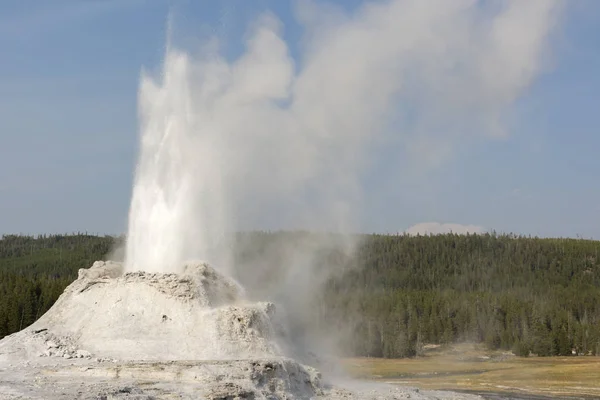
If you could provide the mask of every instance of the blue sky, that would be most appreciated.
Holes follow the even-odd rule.
[[[120,0],[56,1],[0,0],[0,233],[43,233],[85,231],[96,233],[120,233],[125,230],[136,152],[137,130],[137,93],[141,68],[158,69],[164,52],[169,8],[173,13],[173,41],[192,49],[204,37],[216,33],[227,41],[226,53],[232,57],[238,54],[248,20],[268,8],[284,23],[284,35],[293,56],[298,57],[303,28],[296,22],[293,2],[269,1],[166,1]],[[537,77],[512,108],[508,135],[502,138],[465,137],[455,144],[455,154],[441,166],[414,175],[387,169],[394,152],[382,152],[373,167],[374,173],[363,183],[366,193],[378,192],[378,196],[366,196],[362,230],[369,232],[397,232],[424,221],[482,226],[486,229],[544,236],[578,236],[600,238],[600,185],[596,182],[600,172],[600,116],[600,1],[580,0],[569,3],[559,33],[552,44],[551,66]],[[337,3],[351,10],[361,2],[348,1]]]

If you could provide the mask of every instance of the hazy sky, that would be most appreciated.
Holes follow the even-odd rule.
[[[122,233],[125,229],[136,152],[137,130],[137,94],[141,67],[158,70],[164,52],[169,8],[173,14],[173,42],[191,50],[209,35],[218,35],[226,44],[226,56],[237,57],[248,24],[259,13],[269,9],[283,22],[283,35],[296,62],[300,62],[303,30],[297,20],[295,2],[269,1],[228,1],[58,0],[51,2],[19,0],[0,0],[0,233],[43,233],[85,231],[95,233]],[[410,149],[390,146],[378,154],[364,182],[364,232],[400,232],[423,222],[429,230],[462,228],[458,225],[438,226],[434,223],[467,225],[470,230],[483,229],[546,236],[579,236],[600,238],[600,185],[596,182],[600,171],[600,105],[600,2],[593,0],[572,0],[561,14],[561,21],[552,36],[544,68],[521,93],[510,112],[502,135],[460,135],[417,151],[411,156],[436,162],[396,163],[398,157],[411,157]],[[360,4],[357,0],[335,2],[350,12]],[[438,157],[440,148],[451,150]]]

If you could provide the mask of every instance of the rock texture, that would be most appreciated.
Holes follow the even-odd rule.
[[[192,360],[246,358],[281,355],[275,336],[274,324],[270,321],[276,311],[272,303],[245,303],[242,289],[233,281],[223,276],[206,264],[189,264],[182,275],[138,272],[120,275],[121,264],[96,262],[89,270],[80,270],[78,279],[66,289],[53,307],[28,330],[47,332],[60,338],[72,348],[85,350],[99,357],[127,360]]]
[[[381,386],[348,390],[325,384],[318,370],[285,357],[286,331],[278,321],[276,306],[271,303],[251,303],[246,300],[243,289],[235,282],[204,263],[189,263],[182,274],[124,273],[121,263],[97,262],[90,269],[79,270],[79,278],[68,287],[50,310],[31,326],[0,341],[0,399],[121,399],[179,398],[184,399],[298,399],[335,398],[377,399],[382,398],[445,399],[470,397],[451,393],[429,394],[412,390]]]

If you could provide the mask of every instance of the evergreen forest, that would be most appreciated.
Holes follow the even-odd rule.
[[[316,325],[345,331],[340,344],[346,355],[393,358],[418,356],[426,344],[448,344],[467,341],[484,343],[492,349],[505,349],[521,356],[535,355],[542,356],[600,355],[600,242],[580,239],[546,239],[489,233],[472,235],[449,234],[430,236],[386,235],[361,235],[356,249],[351,257],[334,245],[323,247],[313,261],[324,277],[314,298],[311,317]],[[78,268],[88,268],[94,261],[106,258],[110,251],[123,241],[120,237],[74,234],[30,236],[6,235],[0,239],[0,338],[27,327],[49,309],[67,285],[76,279]],[[259,279],[277,281],[285,262],[283,249],[307,240],[320,241],[316,234],[304,232],[250,232],[236,235],[236,263],[248,265],[268,259],[272,269],[264,269]]]

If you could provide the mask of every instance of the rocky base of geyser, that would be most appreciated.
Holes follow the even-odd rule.
[[[318,370],[287,357],[286,332],[272,303],[251,303],[246,300],[241,287],[204,263],[194,263],[186,266],[181,274],[124,273],[119,263],[97,262],[89,269],[80,270],[78,279],[69,286],[50,310],[31,326],[0,341],[0,399],[210,399],[214,400],[259,399],[473,399],[478,397],[447,392],[421,392],[416,389],[352,382],[334,386],[324,380]]]

